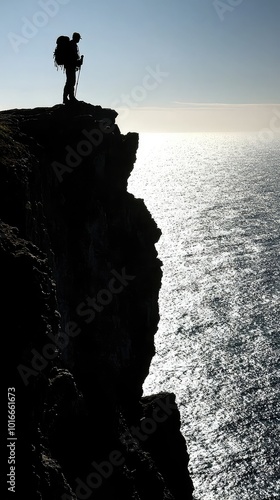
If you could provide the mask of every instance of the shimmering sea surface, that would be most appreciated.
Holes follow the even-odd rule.
[[[181,413],[182,428],[190,456],[190,471],[194,483],[196,500],[265,500],[280,499],[279,396],[280,253],[280,136],[266,142],[258,137],[226,134],[142,134],[135,168],[129,180],[129,191],[144,201],[162,231],[162,236],[156,248],[163,263],[163,280],[160,295],[160,321],[156,341],[156,353],[144,388],[145,394],[166,390],[175,392]]]

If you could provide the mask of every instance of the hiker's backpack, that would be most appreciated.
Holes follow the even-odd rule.
[[[60,66],[64,66],[68,63],[70,55],[70,38],[67,36],[61,36],[57,39],[56,43],[56,47],[54,53],[54,63],[56,67]]]

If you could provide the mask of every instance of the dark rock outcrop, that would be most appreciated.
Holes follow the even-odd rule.
[[[180,417],[173,394],[161,394],[142,398],[142,389],[154,352],[154,338],[159,320],[158,297],[161,281],[161,265],[155,247],[161,233],[143,202],[127,192],[127,181],[133,168],[138,146],[138,134],[122,135],[115,123],[116,111],[80,102],[74,106],[5,111],[0,113],[0,251],[2,314],[2,325],[6,324],[8,385],[16,396],[16,490],[20,498],[49,500],[68,499],[145,500],[192,499],[192,485],[188,472],[188,457],[184,440],[180,432]]]

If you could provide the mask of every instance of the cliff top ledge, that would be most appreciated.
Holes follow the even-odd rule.
[[[78,101],[67,105],[59,104],[49,107],[23,108],[17,108],[0,111],[0,119],[3,120],[8,118],[17,117],[27,118],[31,116],[36,117],[45,116],[47,119],[63,117],[72,117],[80,115],[87,115],[91,116],[97,120],[108,118],[114,122],[118,114],[116,111],[109,108],[103,108],[99,105],[95,105],[82,101]]]
[[[26,145],[28,150],[27,155],[34,150],[36,144],[43,147],[47,156],[49,164],[56,178],[48,180],[52,183],[68,185],[70,181],[77,183],[78,170],[81,175],[80,181],[83,185],[87,174],[94,182],[94,186],[98,184],[102,192],[102,186],[107,190],[113,191],[126,190],[128,178],[133,168],[138,147],[139,137],[137,133],[130,133],[122,135],[116,122],[118,114],[115,110],[105,108],[81,101],[65,105],[59,104],[52,107],[39,107],[32,109],[15,109],[0,111],[0,145],[3,149],[3,157],[6,164],[20,158]],[[94,167],[101,152],[106,156],[106,168],[99,163],[99,167],[90,171],[90,165]],[[35,150],[35,156],[39,157],[39,152]],[[75,168],[75,175],[69,176]]]

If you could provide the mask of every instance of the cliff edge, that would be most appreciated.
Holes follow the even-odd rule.
[[[49,500],[105,499],[110,500],[192,500],[192,483],[189,476],[186,443],[180,432],[180,417],[174,394],[164,393],[143,397],[142,389],[154,352],[154,338],[159,320],[158,299],[162,273],[155,246],[161,233],[143,202],[127,192],[127,182],[135,161],[138,147],[138,133],[122,135],[115,122],[117,112],[80,102],[71,106],[56,105],[52,108],[18,109],[0,112],[0,253],[2,312],[2,324],[6,324],[9,416],[8,464],[7,489],[10,494],[18,493],[18,498]]]

